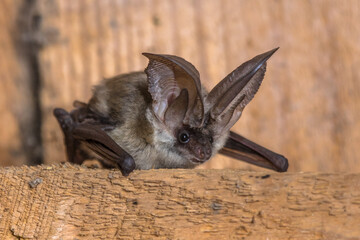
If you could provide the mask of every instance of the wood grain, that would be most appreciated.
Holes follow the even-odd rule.
[[[165,239],[352,239],[358,239],[360,232],[358,225],[360,218],[360,174],[323,174],[319,173],[271,174],[264,172],[247,172],[236,170],[160,170],[136,171],[127,178],[123,177],[120,172],[115,170],[89,169],[67,165],[59,165],[0,169],[0,238],[9,239]]]
[[[192,1],[138,0],[130,1],[122,0],[82,1],[39,0],[33,1],[5,0],[0,3],[1,42],[0,47],[3,56],[0,60],[1,85],[0,90],[0,164],[4,165],[36,162],[42,155],[46,163],[66,161],[61,132],[52,114],[54,106],[70,109],[73,100],[87,101],[91,94],[91,88],[103,78],[146,68],[147,63],[141,52],[150,52],[174,54],[181,56],[193,63],[200,71],[202,80],[209,90],[228,73],[243,62],[260,53],[279,46],[279,50],[269,62],[265,81],[254,99],[246,109],[242,117],[233,130],[263,145],[288,157],[290,161],[290,171],[360,171],[360,152],[356,150],[360,141],[360,72],[357,67],[360,63],[360,24],[360,2],[356,0],[343,1],[259,0]],[[256,169],[247,165],[225,157],[217,157],[201,167],[208,168],[233,168]],[[38,42],[41,46],[31,60],[28,55],[32,42]],[[40,74],[34,80],[34,71]]]

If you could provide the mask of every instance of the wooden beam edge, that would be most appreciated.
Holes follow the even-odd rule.
[[[357,239],[360,235],[360,173],[291,173],[253,172],[230,169],[217,170],[199,169],[167,169],[136,171],[124,178],[118,170],[92,169],[68,164],[28,167],[10,167],[0,169],[0,238],[49,239],[140,239],[144,238],[157,239],[237,239],[241,238],[252,239]]]

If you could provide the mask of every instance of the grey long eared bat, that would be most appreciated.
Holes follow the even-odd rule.
[[[266,69],[266,62],[278,48],[272,50],[257,56],[241,65],[228,75],[209,92],[201,85],[199,73],[191,63],[177,56],[147,53],[142,54],[150,60],[144,72],[137,72],[121,75],[105,80],[99,85],[94,88],[93,95],[87,104],[77,101],[73,102],[75,109],[69,113],[63,109],[57,107],[53,112],[63,130],[68,161],[79,164],[88,159],[99,159],[105,167],[118,167],[124,176],[136,169],[167,168],[193,168],[208,160],[218,152],[255,165],[281,172],[287,171],[288,163],[286,158],[263,147],[229,130],[239,119],[244,108],[250,101],[258,90],[264,77]]]

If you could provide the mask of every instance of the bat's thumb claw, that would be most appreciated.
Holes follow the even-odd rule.
[[[277,171],[280,172],[285,172],[287,171],[289,166],[287,158],[283,157],[285,156],[279,155],[278,158],[277,164],[278,163],[277,167]]]
[[[135,168],[136,167],[134,159],[130,156],[126,156],[123,160],[121,164],[119,164],[119,167],[121,171],[124,176],[128,176]]]

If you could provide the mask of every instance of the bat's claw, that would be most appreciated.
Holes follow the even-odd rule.
[[[135,168],[135,162],[133,158],[129,155],[123,159],[119,165],[119,167],[121,171],[124,176],[128,176]]]
[[[277,171],[280,172],[285,172],[287,171],[289,166],[288,161],[288,159],[282,155],[278,155],[277,162],[278,164],[277,168],[278,167]]]

